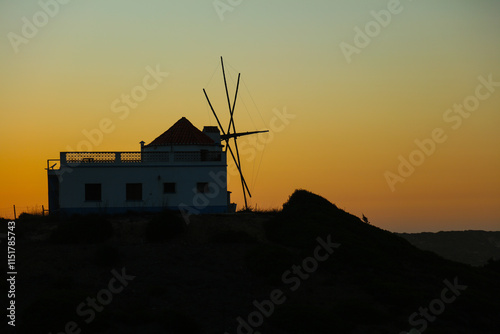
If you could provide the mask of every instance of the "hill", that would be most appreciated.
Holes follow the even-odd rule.
[[[430,252],[420,250],[398,235],[365,223],[319,196],[302,189],[293,193],[280,212],[190,216],[187,225],[178,214],[167,213],[159,215],[131,215],[108,217],[88,216],[62,220],[23,216],[17,222],[18,234],[18,333],[57,333],[80,329],[85,333],[274,333],[278,334],[343,333],[402,333],[414,328],[427,333],[497,333],[500,326],[498,300],[500,293],[498,272],[446,260]]]
[[[476,231],[470,230],[468,231],[444,231],[433,233],[428,232],[420,233],[400,233],[399,235],[420,249],[432,251],[447,259],[476,266],[480,266],[484,265],[491,259],[500,259],[500,232]]]

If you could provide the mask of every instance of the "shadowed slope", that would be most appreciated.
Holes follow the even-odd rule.
[[[290,304],[277,313],[289,313],[275,319],[283,319],[300,327],[297,314],[301,309],[304,315],[314,313],[311,308],[321,308],[322,313],[326,312],[332,317],[342,314],[338,329],[348,332],[357,328],[367,330],[393,330],[397,328],[409,331],[409,316],[439,297],[446,285],[442,281],[456,282],[467,287],[453,304],[446,305],[446,311],[439,315],[433,322],[427,321],[426,333],[462,333],[460,326],[466,333],[486,333],[500,325],[494,313],[499,310],[495,300],[500,294],[496,281],[498,277],[481,270],[443,259],[431,252],[421,251],[402,238],[395,234],[365,223],[360,219],[340,209],[323,198],[304,190],[296,190],[283,206],[283,210],[265,226],[268,239],[280,245],[309,252],[317,244],[316,237],[326,238],[330,234],[332,242],[342,244],[333,254],[331,259],[319,267],[317,275],[324,275],[326,281],[333,287],[352,292],[342,297],[332,295],[331,305],[321,307],[312,300],[305,304],[301,302],[294,305]],[[292,333],[306,333],[307,330],[291,330],[292,326],[283,321],[276,321],[274,325],[278,328],[285,328]],[[325,322],[324,333],[329,332]],[[424,319],[420,315],[413,319]],[[319,286],[310,288],[321,290]],[[423,326],[423,321],[415,327]],[[369,314],[378,316],[374,319]]]

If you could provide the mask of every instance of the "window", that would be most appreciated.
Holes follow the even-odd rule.
[[[85,184],[85,201],[101,201],[101,184]]]
[[[209,193],[209,186],[207,182],[200,182],[198,183],[197,184],[197,192],[200,193]]]
[[[176,184],[174,183],[163,183],[163,193],[175,193],[176,191]]]
[[[126,186],[126,200],[129,201],[141,201],[142,199],[142,184],[140,183],[127,183]]]

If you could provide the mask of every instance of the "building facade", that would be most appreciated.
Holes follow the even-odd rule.
[[[49,206],[50,213],[58,212],[69,214],[103,213],[110,214],[138,211],[157,212],[164,210],[178,210],[191,213],[219,213],[228,212],[230,205],[230,194],[227,190],[227,170],[226,153],[223,149],[218,128],[207,126],[201,132],[184,117],[148,145],[141,141],[141,150],[136,152],[60,152],[60,159],[49,159],[47,163]]]

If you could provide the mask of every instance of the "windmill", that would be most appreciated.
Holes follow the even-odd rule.
[[[244,132],[236,133],[234,118],[233,119],[240,79],[240,72],[238,75],[234,99],[232,104],[229,95],[225,72],[223,58],[221,57],[222,72],[224,81],[225,89],[229,110],[230,118],[227,130],[224,129],[211,103],[205,89],[203,91],[207,100],[211,110],[217,121],[220,130],[222,134],[220,139],[226,141],[225,151],[229,150],[230,153],[240,175],[245,206],[245,210],[248,210],[247,197],[247,193],[250,198],[251,196],[250,191],[243,175],[237,141],[238,137],[254,134],[268,132],[267,130]],[[230,139],[233,139],[234,151],[230,144]]]

